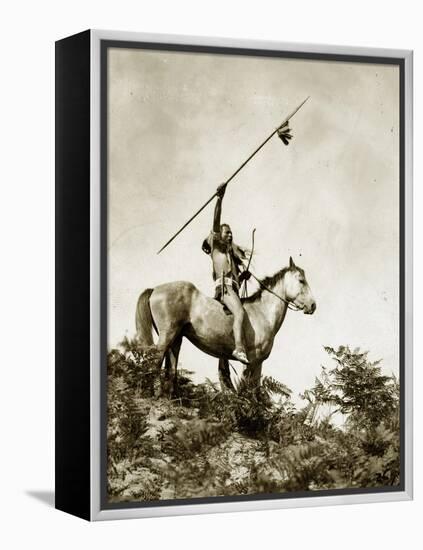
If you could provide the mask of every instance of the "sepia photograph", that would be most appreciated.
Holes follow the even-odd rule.
[[[354,59],[228,49],[168,47],[118,43],[105,48],[103,94],[104,169],[103,188],[106,202],[104,255],[107,268],[104,379],[105,496],[107,506],[260,498],[400,490],[403,485],[401,458],[401,382],[403,359],[401,337],[401,66],[385,59]]]

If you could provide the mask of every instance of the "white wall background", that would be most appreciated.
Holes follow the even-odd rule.
[[[54,40],[90,27],[166,33],[415,49],[415,190],[416,212],[415,237],[415,333],[417,341],[422,328],[421,305],[422,256],[419,238],[422,227],[421,157],[422,144],[422,33],[417,2],[319,1],[286,2],[265,0],[259,2],[219,0],[204,2],[190,0],[142,1],[75,0],[71,2],[38,0],[2,4],[0,115],[1,156],[0,169],[1,186],[0,215],[1,254],[0,292],[2,380],[0,387],[1,437],[0,468],[1,478],[0,543],[3,548],[117,548],[134,547],[175,548],[296,548],[331,549],[416,547],[421,540],[422,494],[422,402],[418,393],[422,386],[421,350],[415,349],[415,502],[321,508],[89,524],[54,510],[49,503],[53,500],[54,473],[54,279]]]

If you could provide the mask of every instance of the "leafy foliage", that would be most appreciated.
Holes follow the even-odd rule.
[[[202,384],[192,384],[189,371],[178,372],[177,390],[172,399],[159,399],[154,397],[160,384],[159,373],[155,367],[155,352],[153,348],[139,351],[134,341],[124,340],[120,350],[112,350],[108,357],[108,492],[110,501],[131,500],[151,500],[269,492],[306,491],[351,487],[373,487],[399,484],[399,384],[395,378],[382,375],[378,362],[369,362],[367,353],[341,346],[337,349],[325,348],[334,365],[332,369],[324,367],[313,388],[304,391],[305,406],[298,408],[292,403],[290,388],[270,377],[264,377],[259,388],[244,387],[240,393],[220,391],[217,385],[208,380]],[[331,416],[315,421],[317,408],[328,405],[347,416],[345,426],[334,426]]]
[[[359,348],[352,352],[348,347],[342,346],[336,351],[330,347],[324,347],[337,365],[329,372],[323,367],[322,372],[324,381],[317,379],[314,393],[319,401],[333,404],[343,413],[349,414],[349,421],[357,427],[368,428],[374,427],[387,418],[391,417],[398,407],[398,383],[393,377],[383,376],[379,367],[380,361],[369,362],[367,358],[369,352],[360,352]]]
[[[399,485],[399,441],[400,393],[398,380],[393,376],[385,376],[381,374],[380,361],[372,362],[368,361],[368,352],[361,352],[358,348],[352,351],[346,346],[340,346],[337,351],[330,347],[324,348],[335,363],[335,367],[329,371],[325,366],[313,389],[307,391],[307,397],[313,396],[316,403],[333,405],[337,411],[347,415],[346,430],[347,438],[335,431],[335,442],[339,440],[339,460],[336,466],[338,470],[336,478],[338,483],[356,487],[390,485]],[[347,457],[342,451],[342,444],[349,450]]]

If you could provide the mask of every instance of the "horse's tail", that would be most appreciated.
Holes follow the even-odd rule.
[[[141,345],[146,347],[154,345],[153,334],[154,321],[152,315],[149,300],[154,289],[148,288],[142,292],[138,300],[136,310],[136,325],[137,337]]]

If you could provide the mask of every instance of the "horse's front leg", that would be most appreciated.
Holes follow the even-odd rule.
[[[241,391],[246,388],[251,389],[258,389],[260,386],[262,371],[262,362],[253,362],[248,365],[244,367],[239,386],[238,391]]]
[[[223,391],[227,390],[235,392],[235,388],[232,382],[230,374],[230,368],[229,361],[220,357],[218,367],[218,372],[221,389]]]

